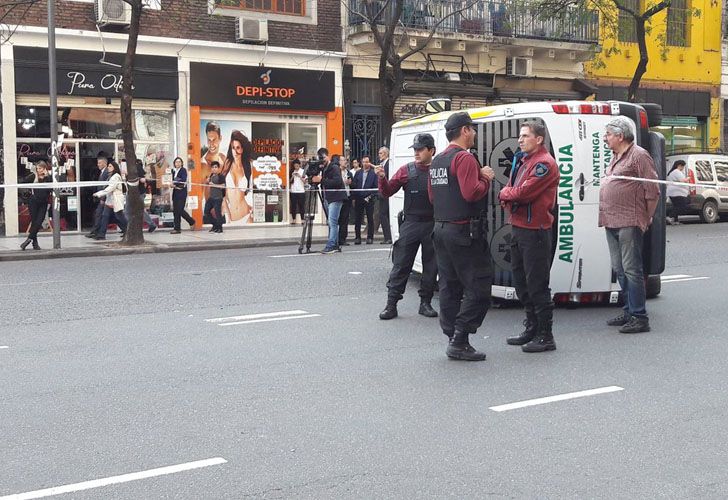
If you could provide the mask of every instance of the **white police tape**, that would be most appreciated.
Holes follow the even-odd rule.
[[[716,183],[701,183],[701,184],[685,182],[680,182],[657,179],[647,179],[628,176],[610,175],[603,178],[604,180],[613,179],[652,183],[666,185],[683,186],[693,188],[707,188],[724,191],[728,191],[728,185],[724,186],[719,185]]]

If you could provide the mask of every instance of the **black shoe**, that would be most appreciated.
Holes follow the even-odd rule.
[[[181,234],[181,230],[175,229],[173,230],[168,234]]]
[[[456,335],[451,338],[446,351],[446,355],[451,359],[469,361],[484,361],[486,358],[486,354],[478,351],[469,344],[467,338],[463,341],[457,333]]]
[[[423,300],[420,305],[418,313],[426,317],[433,318],[438,316],[438,313],[432,307],[430,302]]]
[[[392,244],[392,240],[385,240],[379,243],[383,245],[388,245]]]
[[[381,320],[387,320],[392,319],[398,316],[398,312],[396,304],[387,304],[384,310],[378,315]]]
[[[612,326],[621,326],[625,325],[631,320],[631,316],[627,313],[623,312],[623,313],[616,317],[612,319],[607,321],[607,325]]]
[[[355,239],[354,244],[357,245],[361,245],[361,239]]]
[[[92,239],[97,240],[106,240],[106,237],[104,236],[97,235]]]
[[[373,239],[368,238],[366,241],[366,244],[373,244]]]
[[[214,227],[213,227],[207,232],[214,233],[212,232],[217,232],[217,229]]]
[[[157,229],[157,225],[152,225],[148,227],[148,233],[152,233]]]
[[[339,244],[341,246],[350,246],[350,243],[344,242]]]
[[[32,246],[34,250],[41,250],[41,248],[38,243],[37,239],[33,239],[32,242]]]
[[[538,335],[532,339],[532,340],[521,347],[523,352],[532,353],[536,353],[555,350],[556,346],[553,337],[542,335]]]
[[[84,235],[87,238],[91,238],[91,239],[95,238],[96,234],[97,233],[92,232]]]
[[[620,333],[630,334],[648,332],[651,330],[648,318],[644,317],[632,317],[631,320],[619,329]]]
[[[31,238],[27,238],[22,244],[21,242],[20,249],[24,251],[28,245],[32,242],[32,240]]]
[[[331,248],[326,248],[320,252],[323,254],[331,254],[337,252],[336,246]]]
[[[343,252],[342,251],[341,247],[340,246],[336,246],[338,247],[335,247],[335,251],[339,253]]]
[[[507,344],[517,346],[522,346],[530,342],[534,337],[537,332],[537,321],[535,317],[527,317],[523,322],[525,329],[520,335],[507,337]]]

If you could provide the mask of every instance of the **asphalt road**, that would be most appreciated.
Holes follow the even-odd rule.
[[[648,302],[652,333],[622,336],[603,322],[619,312],[614,306],[556,310],[556,352],[530,356],[505,344],[505,337],[520,330],[521,312],[516,308],[492,309],[472,343],[489,354],[486,363],[453,362],[444,357],[445,341],[436,321],[417,316],[416,280],[412,280],[398,318],[386,323],[376,319],[385,302],[388,253],[381,245],[348,247],[343,254],[296,256],[294,247],[2,263],[0,282],[0,497],[72,484],[71,492],[57,498],[91,499],[226,498],[727,498],[728,420],[725,282],[728,278],[728,224],[669,226],[667,274],[688,276],[664,282],[661,297]],[[499,412],[489,407],[543,397],[614,386],[624,390]],[[189,465],[193,470],[153,470],[220,457],[225,463]],[[78,483],[106,478],[111,484],[78,492]],[[122,475],[149,470],[149,477]]]

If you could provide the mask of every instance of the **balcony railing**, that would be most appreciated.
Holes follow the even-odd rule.
[[[464,0],[404,0],[404,6],[399,24],[404,28],[430,30],[443,18],[436,31],[441,34],[458,33],[473,35],[546,40],[594,44],[598,43],[598,16],[597,12],[572,9],[559,18],[546,20],[532,9],[512,0],[494,1],[483,0],[475,2]],[[374,18],[384,6],[384,10],[378,18],[378,24],[389,25],[394,16],[394,1],[387,2],[380,0],[349,0],[349,26],[366,24],[366,18]]]

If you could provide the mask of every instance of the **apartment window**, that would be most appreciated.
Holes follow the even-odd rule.
[[[303,16],[306,15],[305,8],[306,3],[305,0],[214,0],[217,7],[230,8],[238,8],[244,10],[248,10],[260,12],[266,12],[278,14]]]
[[[618,39],[620,42],[631,43],[637,43],[636,22],[633,16],[619,9],[618,20]],[[636,13],[639,13],[640,9],[640,0],[619,0],[621,4]]]
[[[667,9],[667,35],[666,40],[668,46],[686,47],[690,46],[690,41],[689,37],[690,31],[690,19],[691,13],[690,11],[689,0],[672,0],[671,4]]]

